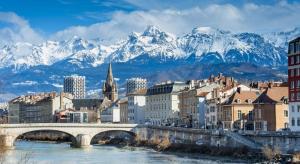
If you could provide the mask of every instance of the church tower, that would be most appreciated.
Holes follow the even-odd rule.
[[[113,78],[112,67],[111,63],[109,63],[109,65],[106,79],[105,83],[103,83],[102,91],[103,95],[103,97],[106,97],[113,102],[115,102],[118,98],[118,91],[116,83],[115,83]]]

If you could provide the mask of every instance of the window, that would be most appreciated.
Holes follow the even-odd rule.
[[[297,100],[300,100],[300,92],[297,92]]]
[[[294,51],[294,43],[290,43],[289,46],[288,53],[293,53]]]
[[[297,80],[297,86],[295,87],[300,88],[300,80]]]
[[[298,65],[299,61],[300,56],[298,54],[296,57],[296,62]]]
[[[291,106],[292,112],[294,112],[294,106]]]
[[[242,119],[242,115],[241,110],[238,110],[238,119],[241,120]]]
[[[294,89],[294,81],[291,81],[290,84],[290,88],[293,89]]]
[[[295,126],[295,120],[296,119],[292,118],[292,126]]]
[[[290,72],[290,76],[293,77],[294,75],[294,69],[291,69]]]
[[[295,97],[294,98],[294,93],[291,93],[291,100],[294,101]]]
[[[294,65],[294,56],[290,56],[290,59],[291,65]]]
[[[296,42],[295,49],[296,47],[296,52],[300,52],[300,42]]]
[[[249,120],[253,120],[253,112],[251,111],[249,111],[248,118]]]
[[[297,112],[300,112],[300,105],[298,105],[297,108]]]
[[[284,116],[287,117],[288,117],[288,111],[286,110],[284,110]]]

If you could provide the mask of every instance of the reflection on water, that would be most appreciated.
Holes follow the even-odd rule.
[[[71,148],[68,143],[64,143],[56,144],[44,142],[38,142],[18,141],[14,150],[8,151],[6,155],[6,163],[12,164],[19,163],[26,163],[29,159],[28,163],[47,164],[72,164],[76,163],[81,164],[94,164],[98,163],[113,164],[120,164],[135,163],[139,164],[156,163],[166,163],[179,164],[183,163],[187,164],[192,163],[225,163],[230,161],[229,159],[225,159],[215,158],[203,156],[191,156],[187,154],[170,154],[162,153],[147,149],[141,148],[131,148],[133,147],[120,148],[112,146],[92,146],[86,149]]]

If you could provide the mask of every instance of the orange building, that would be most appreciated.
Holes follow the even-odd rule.
[[[288,115],[288,87],[271,87],[269,88],[268,88],[253,102],[254,106],[254,130],[275,131],[283,129],[288,127],[289,120]]]
[[[223,125],[223,129],[243,129],[252,130],[253,128],[253,115],[252,110],[253,112],[254,107],[252,103],[259,95],[259,92],[255,91],[243,91],[239,88],[235,93],[228,98],[225,102],[221,104],[221,110],[222,114],[221,117],[221,121]]]

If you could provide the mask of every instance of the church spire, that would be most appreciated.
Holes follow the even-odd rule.
[[[106,79],[106,83],[110,85],[114,84],[113,83],[113,79],[112,66],[110,61],[109,65]]]
[[[116,83],[114,81],[113,77],[112,66],[111,62],[110,62],[108,67],[106,80],[103,84],[102,92],[104,97],[106,97],[110,100],[114,102],[115,101],[118,99],[118,91]]]

